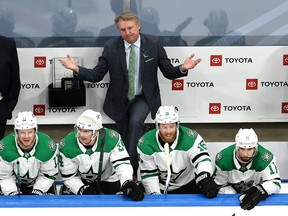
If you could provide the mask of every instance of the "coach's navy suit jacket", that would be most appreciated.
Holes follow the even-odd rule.
[[[17,104],[21,86],[20,80],[19,69],[19,64],[15,41],[11,38],[0,36],[0,91],[2,94],[3,98],[1,101],[0,112],[1,118],[12,119],[12,112]]]
[[[110,118],[116,122],[121,119],[126,110],[128,102],[127,98],[128,88],[128,80],[127,76],[128,72],[127,68],[125,48],[123,39],[119,36],[107,41],[97,64],[93,69],[88,69],[81,66],[77,77],[82,80],[93,82],[100,82],[109,70],[110,82],[104,103],[103,110]],[[188,75],[180,71],[179,66],[173,66],[168,58],[165,50],[160,43],[158,37],[142,34],[140,34],[141,39],[140,56],[140,77],[142,85],[142,90],[150,108],[152,120],[161,104],[160,90],[158,80],[158,66],[165,77],[170,80]]]

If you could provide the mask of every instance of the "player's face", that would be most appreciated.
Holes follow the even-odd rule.
[[[256,150],[255,148],[243,148],[239,147],[238,150],[238,155],[241,161],[249,163],[252,158],[253,157]]]
[[[117,24],[117,26],[123,39],[129,43],[130,44],[132,44],[136,42],[139,36],[140,32],[140,23],[138,23],[134,20],[129,20],[123,21],[125,20],[119,20]]]
[[[160,135],[164,142],[168,142],[169,143],[174,141],[176,137],[177,129],[177,124],[175,123],[172,123],[168,124],[159,124],[159,131]]]
[[[89,130],[78,128],[78,138],[82,144],[86,146],[93,145],[94,143],[93,141],[92,143],[93,136],[92,138],[93,134],[93,130]]]
[[[29,129],[17,130],[18,141],[18,145],[24,150],[31,150],[34,145],[35,140],[36,136],[36,132],[34,128],[33,129]]]

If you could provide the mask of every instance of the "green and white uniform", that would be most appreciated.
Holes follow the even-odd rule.
[[[17,192],[17,176],[20,176],[21,184],[29,185],[33,185],[33,189],[39,190],[45,193],[49,190],[52,186],[57,176],[58,172],[58,166],[57,159],[58,151],[57,144],[47,135],[43,133],[39,132],[36,135],[36,139],[34,147],[29,152],[25,152],[20,149],[17,143],[14,132],[12,132],[0,141],[0,180],[2,193],[5,195],[8,195],[13,192]]]
[[[205,142],[201,136],[195,131],[183,126],[179,126],[175,140],[170,147],[169,155],[171,163],[171,179],[169,184],[168,191],[172,191],[186,185],[194,179],[196,175],[202,172],[207,172],[212,175],[213,170],[210,156],[208,154]],[[165,184],[167,177],[167,168],[165,160],[165,152],[158,139],[159,130],[155,129],[148,132],[139,140],[137,149],[139,156],[139,166],[143,185],[145,189],[146,193],[161,193],[160,190],[165,191]]]
[[[279,169],[277,168],[276,159],[274,155],[268,150],[262,146],[258,144],[258,150],[252,161],[246,166],[241,166],[236,158],[235,143],[234,145],[229,146],[216,154],[215,161],[215,180],[216,184],[220,185],[224,185],[228,184],[229,185],[220,189],[219,193],[240,193],[244,190],[246,190],[252,186],[259,184],[261,184],[268,194],[279,193],[281,186],[281,182],[279,173]]]
[[[60,152],[59,163],[59,168],[65,185],[76,195],[80,188],[84,184],[81,179],[91,183],[96,182],[98,174],[102,137],[101,133],[98,134],[95,145],[91,148],[86,148],[80,143],[76,137],[77,132],[71,132],[59,142],[59,148]],[[115,182],[120,180],[121,185],[127,180],[132,180],[133,170],[130,161],[130,159],[120,135],[115,131],[110,129],[104,128],[106,133],[105,138],[105,143],[102,167],[101,181]]]

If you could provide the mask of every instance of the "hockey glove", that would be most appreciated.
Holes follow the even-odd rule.
[[[20,195],[22,194],[20,191],[20,193],[17,191],[13,191],[15,192],[11,192],[11,193],[7,195],[11,196]]]
[[[35,189],[33,189],[31,193],[31,195],[44,195],[44,194],[41,190]]]
[[[88,195],[97,194],[96,188],[88,185],[83,185],[79,190],[77,193],[77,195]]]
[[[254,208],[260,201],[264,200],[269,196],[261,184],[257,184],[259,185],[254,186],[243,192],[243,194],[239,197],[240,203],[241,208],[245,210],[250,210]]]
[[[208,198],[213,198],[217,196],[219,189],[219,185],[216,184],[213,178],[211,178],[209,173],[207,172],[202,172],[197,176],[196,181],[196,182],[198,186],[204,195]]]
[[[139,185],[139,184],[132,180],[128,180],[124,182],[122,186],[122,191],[126,196],[131,197],[132,200],[135,201],[140,201],[144,199],[144,195],[143,191]]]

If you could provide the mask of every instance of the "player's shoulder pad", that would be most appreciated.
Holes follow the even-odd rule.
[[[0,152],[2,152],[6,146],[6,148],[8,147],[9,149],[9,146],[11,147],[11,145],[10,145],[6,145],[10,143],[15,143],[15,134],[16,133],[12,132],[6,136],[1,140],[0,141]]]
[[[271,152],[267,151],[263,152],[261,152],[260,155],[261,155],[261,159],[266,162],[271,162],[273,158],[273,154]]]
[[[270,162],[272,161],[274,156],[273,155],[269,150],[260,145],[258,145],[258,149],[259,155],[261,160],[265,162]]]
[[[52,139],[48,141],[48,145],[49,149],[53,151],[54,153],[56,151],[57,147],[57,143],[53,140]]]
[[[39,145],[44,146],[45,146],[47,142],[48,145],[48,148],[52,151],[54,151],[52,152],[56,151],[57,147],[57,143],[48,135],[42,132],[38,132],[37,134],[38,138],[38,143],[43,143]]]
[[[222,151],[221,151],[217,153],[215,157],[215,161],[220,161],[222,158]]]
[[[119,133],[116,131],[112,129],[108,129],[108,136],[113,139],[119,139]]]
[[[188,132],[186,132],[188,136],[192,138],[196,138],[198,135],[199,134],[195,131],[190,129],[188,130],[186,131]]]
[[[5,147],[5,143],[2,139],[0,142],[0,151],[1,153],[4,149]]]
[[[137,146],[141,146],[144,142],[145,138],[144,134],[141,138],[140,136],[140,139],[138,141]]]
[[[64,138],[60,140],[58,144],[59,145],[59,149],[62,149],[65,145],[66,144],[66,140]]]

